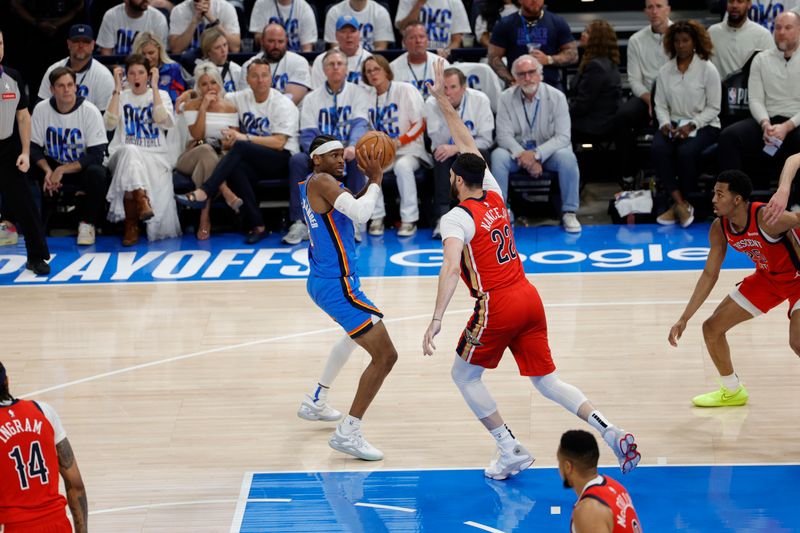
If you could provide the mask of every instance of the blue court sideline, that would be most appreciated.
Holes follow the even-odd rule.
[[[50,238],[52,274],[48,277],[38,277],[24,270],[25,252],[24,245],[0,247],[0,285],[26,285],[182,281],[244,280],[303,278],[308,275],[307,242],[293,247],[280,244],[280,234],[274,234],[255,246],[244,245],[242,235],[214,235],[207,241],[198,241],[192,235],[151,243],[142,240],[136,247],[123,248],[119,237],[100,237],[94,246],[77,248],[73,237]],[[632,271],[701,270],[708,251],[708,224],[697,224],[686,229],[653,225],[621,226],[585,226],[581,234],[569,235],[557,227],[515,228],[518,249],[527,273],[613,272]],[[441,260],[441,242],[430,239],[430,230],[422,230],[412,238],[400,239],[392,229],[382,237],[369,237],[357,247],[359,273],[363,276],[437,276]],[[746,255],[731,251],[727,255],[723,268],[753,268]]]
[[[505,482],[485,479],[481,470],[424,470],[357,472],[258,473],[247,474],[231,531],[252,532],[475,532],[479,531],[526,532],[568,532],[571,510],[576,498],[574,492],[563,488],[556,468],[533,468]],[[631,494],[645,532],[800,532],[800,514],[798,510],[800,465],[755,465],[751,466],[644,466],[623,477],[617,468],[604,468],[600,471],[622,481]],[[292,501],[266,501],[274,498]]]

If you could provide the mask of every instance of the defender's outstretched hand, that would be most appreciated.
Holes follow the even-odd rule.
[[[444,65],[445,63],[443,59],[437,59],[434,64],[434,84],[426,83],[430,95],[439,98],[445,97],[444,88]]]

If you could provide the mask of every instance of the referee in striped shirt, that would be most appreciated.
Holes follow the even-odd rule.
[[[31,118],[28,108],[28,100],[22,79],[18,72],[5,68],[0,64],[0,192],[5,210],[12,214],[24,234],[27,252],[27,268],[38,275],[46,275],[50,273],[50,265],[46,262],[50,257],[49,250],[45,239],[43,224],[33,199],[25,174],[30,167],[29,152],[31,133]],[[4,36],[0,30],[0,63],[4,55]]]

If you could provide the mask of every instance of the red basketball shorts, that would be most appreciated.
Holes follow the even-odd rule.
[[[488,368],[496,368],[506,348],[510,348],[522,376],[540,376],[552,373],[555,369],[548,342],[545,312],[538,292],[533,285],[525,281],[500,290],[492,291],[483,298],[476,301],[475,309],[460,339],[456,350],[459,356],[468,363]]]
[[[767,312],[787,299],[789,303],[789,310],[788,314],[791,318],[792,312],[797,309],[800,298],[800,278],[793,280],[773,280],[769,275],[757,271],[748,276],[730,293],[730,297],[739,305],[754,316]]]

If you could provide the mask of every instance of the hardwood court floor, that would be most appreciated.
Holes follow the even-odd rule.
[[[343,333],[308,300],[304,280],[0,288],[7,311],[0,332],[13,394],[49,402],[58,410],[75,451],[88,491],[92,531],[228,531],[245,471],[387,468],[484,467],[493,453],[494,442],[468,410],[449,376],[455,342],[472,307],[465,289],[460,287],[445,319],[434,358],[421,356],[421,339],[435,301],[436,277],[364,279],[364,290],[385,313],[387,325],[401,357],[365,419],[365,435],[387,455],[384,462],[370,465],[330,450],[326,441],[334,424],[313,424],[294,415],[302,397],[316,382],[331,343]],[[741,408],[702,411],[689,406],[692,395],[716,388],[714,368],[704,351],[700,326],[715,304],[706,304],[692,321],[677,350],[667,345],[666,334],[690,295],[699,272],[628,273],[532,276],[547,305],[552,351],[563,379],[579,386],[612,421],[637,435],[644,464],[688,464],[800,462],[796,393],[800,377],[800,362],[788,347],[787,305],[739,327],[730,336],[736,368],[751,392],[751,404]],[[540,395],[517,372],[511,356],[485,378],[513,432],[537,455],[537,466],[553,466],[559,434],[584,424]],[[346,412],[368,355],[359,349],[342,372],[331,395],[333,405]],[[710,300],[719,301],[745,273],[725,270]],[[611,452],[601,445],[601,464],[614,463]]]

